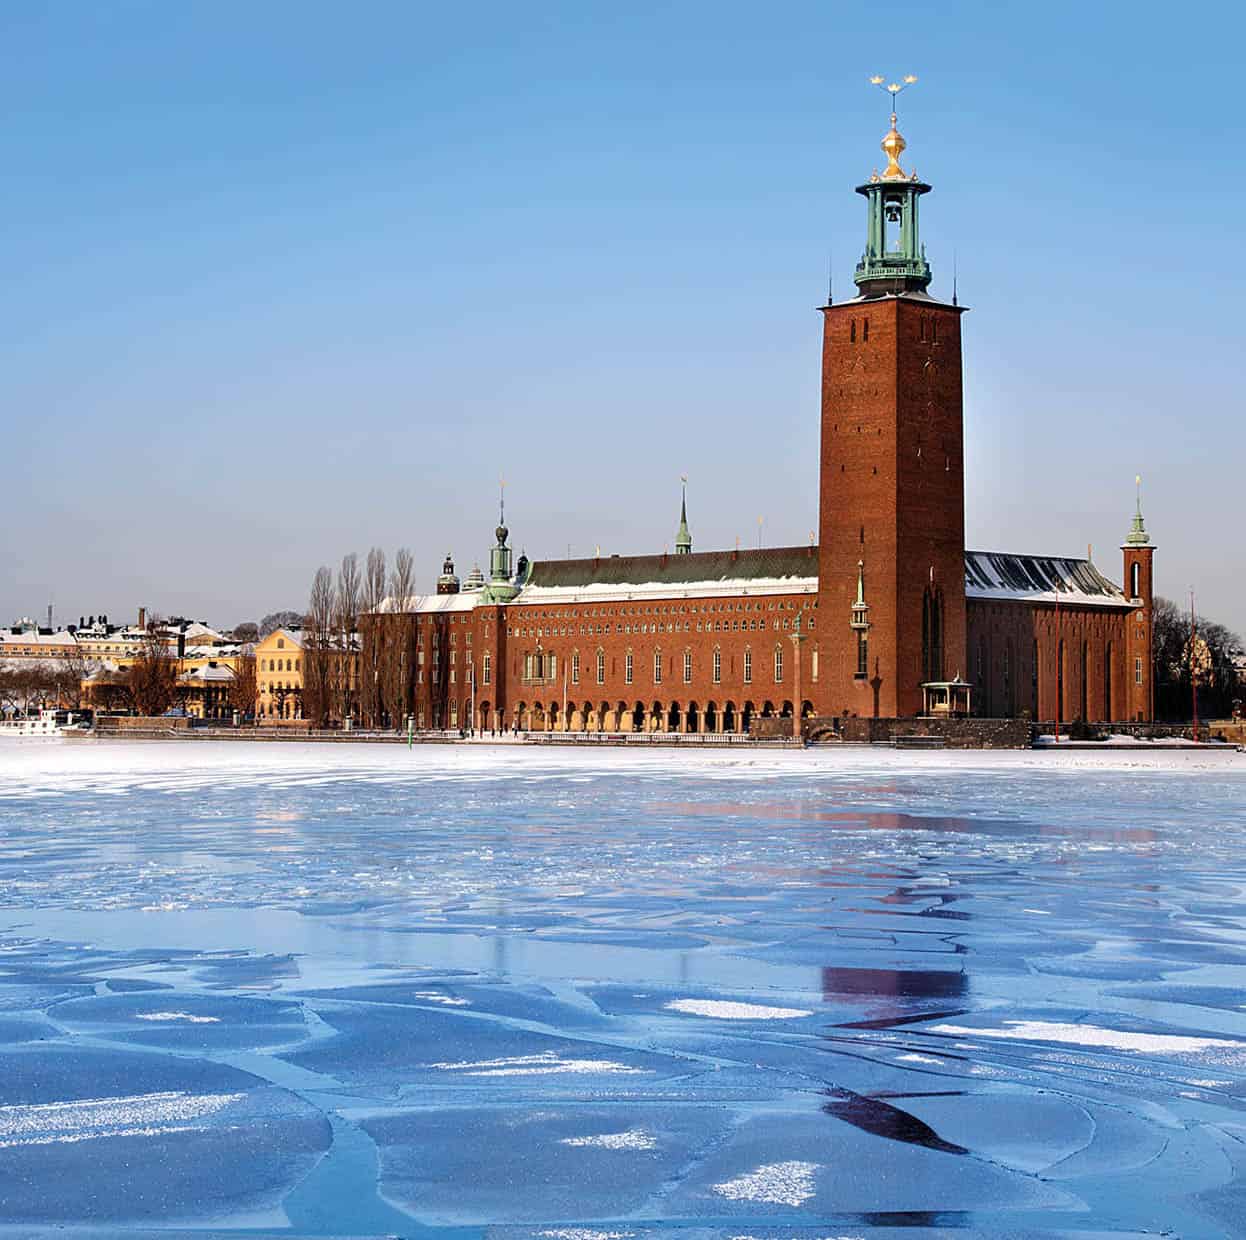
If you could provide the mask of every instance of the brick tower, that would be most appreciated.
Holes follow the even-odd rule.
[[[1145,528],[1141,507],[1139,477],[1137,502],[1131,530],[1123,544],[1124,594],[1135,603],[1135,609],[1126,621],[1126,648],[1124,694],[1125,718],[1131,721],[1152,721],[1154,716],[1152,640],[1153,620],[1153,557],[1155,549]],[[1119,713],[1113,714],[1109,703],[1109,717],[1116,718]]]
[[[920,713],[924,705],[923,684],[966,676],[963,438],[960,307],[932,299],[926,291],[932,277],[917,228],[919,199],[932,188],[901,168],[899,158],[905,147],[893,114],[882,147],[889,163],[856,190],[867,200],[867,242],[854,276],[859,295],[845,303],[824,305],[819,524],[820,536],[817,635],[823,673],[818,687],[819,713],[890,717]]]

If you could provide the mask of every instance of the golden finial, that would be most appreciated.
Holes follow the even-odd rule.
[[[883,89],[891,96],[892,108],[890,119],[890,128],[880,145],[888,160],[887,166],[878,179],[886,181],[910,179],[899,163],[899,158],[907,145],[897,129],[897,117],[895,109],[895,97],[909,86],[917,82],[917,75],[906,75],[901,82],[884,83],[884,79],[879,75],[874,75],[869,79],[870,83]]]

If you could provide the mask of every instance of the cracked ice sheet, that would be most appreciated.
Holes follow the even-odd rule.
[[[1185,771],[948,763],[837,755],[546,755],[507,749],[504,779],[471,754],[318,748],[297,753],[210,745],[205,750],[114,746],[117,773],[72,772],[54,795],[11,798],[0,755],[0,896],[18,933],[90,943],[0,944],[0,990],[16,997],[15,1033],[24,1037],[55,1000],[147,986],[154,1002],[72,1030],[76,1038],[153,1033],[152,1060],[209,1049],[175,1039],[264,1025],[203,1001],[265,989],[307,1006],[313,1038],[293,1053],[330,1051],[321,1077],[304,1078],[262,1050],[237,1058],[308,1087],[325,1106],[339,1067],[352,1088],[438,1114],[467,1109],[603,1108],[609,1122],[558,1141],[558,1156],[640,1157],[663,1152],[651,1113],[709,1109],[744,1127],[766,1119],[775,1131],[752,1151],[689,1139],[677,1182],[691,1184],[705,1160],[722,1156],[694,1201],[658,1189],[655,1214],[686,1224],[747,1210],[733,1234],[792,1240],[794,1213],[825,1222],[807,1240],[852,1233],[865,1224],[823,1207],[853,1186],[856,1146],[885,1147],[871,1178],[906,1173],[926,1203],[942,1203],[945,1177],[910,1173],[952,1162],[972,1189],[985,1157],[1029,1165],[1057,1157],[1083,1130],[1053,1114],[1001,1134],[1007,1122],[979,1091],[994,1082],[1014,1090],[1021,1118],[1032,1100],[1060,1095],[1096,1118],[1096,1138],[1043,1173],[1085,1203],[1076,1226],[1166,1223],[1179,1234],[1213,1234],[1190,1196],[1231,1198],[1232,1164],[1201,1126],[1232,1122],[1246,1075],[1127,1049],[925,1033],[931,1023],[972,1028],[1015,1020],[1231,1041],[1246,1036],[1239,1011],[1196,1005],[1243,986],[1246,941],[1237,918],[1246,893],[1241,807],[1245,784],[1222,767]],[[787,1163],[814,1163],[813,1197],[800,1206],[732,1199],[713,1190]],[[494,1068],[555,1068],[572,1060],[646,1068],[645,1054],[663,1063],[653,1072],[558,1071],[478,1079],[429,1065],[492,1062]],[[786,1020],[724,1020],[663,1007],[679,998],[813,1012]],[[973,1198],[972,1217],[995,1220],[976,1234],[1026,1234],[1009,1179],[1007,1192]],[[530,1231],[647,1231],[591,1218],[587,1211],[542,1219]],[[834,1086],[820,1143],[797,1141],[804,1105]],[[433,1025],[423,1009],[494,1026],[487,1045],[460,1045],[462,1024]],[[1113,994],[1142,977],[1166,986],[1195,972],[1203,993]],[[110,1098],[151,1093],[134,1060],[118,1063]],[[392,1006],[426,1025],[414,1074],[402,1044],[412,1026],[380,1012]],[[456,1157],[485,1166],[490,1149],[469,1132]],[[606,988],[649,993],[650,1001],[624,1008],[603,997]],[[236,1220],[250,1190],[245,1180],[219,1210]],[[219,1017],[202,1023],[141,1019],[161,1011]],[[181,1218],[188,1207],[173,1176],[165,1213]],[[944,1104],[910,1094],[976,1089]],[[373,1192],[366,1165],[351,1191]],[[846,1172],[828,1155],[849,1146]],[[215,1083],[200,1096],[239,1092]]]
[[[134,1222],[158,1219],[186,1219],[245,1209],[279,1218],[281,1197],[329,1146],[328,1126],[313,1106],[246,1073],[201,1061],[130,1052],[57,1048],[18,1048],[0,1052],[0,1184],[4,1185],[1,1217],[5,1223],[60,1220]]]
[[[385,1196],[430,1223],[450,1224],[608,1218],[659,1210],[662,1190],[696,1152],[722,1139],[731,1126],[731,1113],[721,1108],[622,1103],[613,1105],[481,1107],[373,1115],[360,1121],[381,1149],[381,1190]]]
[[[464,1009],[422,1009],[385,1005],[362,1007],[347,1004],[321,1004],[318,1015],[338,1035],[304,1049],[282,1053],[283,1060],[350,1085],[378,1090],[408,1092],[446,1086],[489,1090],[527,1084],[540,1077],[543,1089],[622,1088],[630,1091],[704,1069],[691,1061],[596,1041],[563,1038],[465,1014]]]
[[[747,1120],[724,1147],[715,1151],[680,1182],[663,1207],[666,1218],[694,1218],[716,1215],[769,1218],[777,1215],[814,1218],[848,1214],[919,1211],[923,1212],[1077,1210],[1081,1202],[1070,1193],[981,1160],[881,1137],[848,1124],[835,1124],[822,1115],[765,1115]]]
[[[286,1045],[303,1041],[308,1034],[300,1007],[287,1001],[221,995],[180,995],[172,1002],[167,991],[101,995],[64,1002],[48,1009],[50,1017],[74,1031],[121,1042],[174,1049],[216,1051]]]

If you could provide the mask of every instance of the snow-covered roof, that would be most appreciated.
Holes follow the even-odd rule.
[[[179,682],[188,683],[194,682],[211,683],[231,682],[235,679],[235,675],[231,668],[220,665],[206,665],[188,671],[179,676]]]
[[[1100,573],[1091,560],[975,551],[965,551],[966,597],[988,601],[1020,601],[1035,604],[1128,608],[1132,605],[1121,589]]]
[[[641,582],[617,584],[595,583],[579,587],[525,586],[512,602],[511,606],[573,604],[588,605],[656,599],[690,599],[719,597],[724,595],[747,596],[814,594],[818,588],[817,575],[811,577],[727,578],[702,582]]]
[[[470,591],[446,594],[412,595],[400,600],[390,597],[383,600],[377,611],[384,614],[399,612],[404,613],[437,614],[452,612],[472,611],[480,600],[480,591]]]
[[[254,643],[227,643],[220,645],[187,645],[184,652],[184,658],[205,658],[209,659],[231,657],[250,653]]]
[[[66,630],[49,631],[45,630],[31,630],[15,633],[8,629],[0,629],[0,645],[19,646],[37,645],[42,647],[75,648],[77,644],[74,634]]]

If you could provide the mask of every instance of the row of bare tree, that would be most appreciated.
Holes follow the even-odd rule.
[[[342,559],[336,578],[328,566],[319,567],[313,579],[303,634],[303,715],[317,725],[350,719],[370,728],[400,727],[410,709],[413,687],[413,661],[406,641],[379,640],[397,626],[379,618],[384,603],[397,620],[415,591],[414,561],[409,548],[398,549],[390,571],[384,550],[373,546],[362,565],[353,551]]]
[[[74,652],[63,658],[38,662],[32,661],[14,662],[0,667],[0,710],[7,714],[28,715],[48,707],[73,707],[79,704],[81,680],[86,671],[85,665]]]

